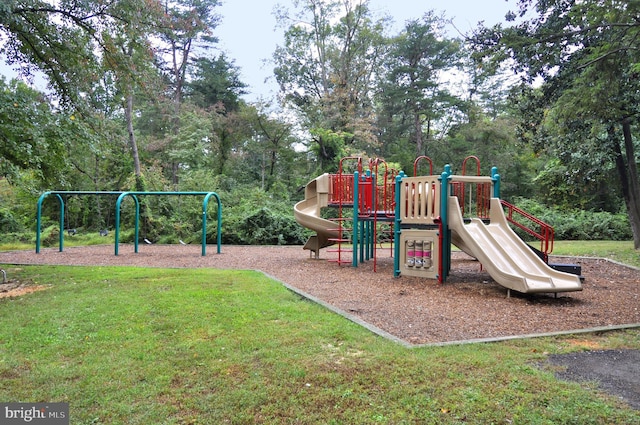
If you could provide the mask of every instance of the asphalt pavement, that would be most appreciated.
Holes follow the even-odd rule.
[[[564,366],[555,374],[558,378],[566,381],[583,382],[597,382],[601,390],[624,400],[634,409],[640,410],[640,350],[598,350],[561,354],[549,355],[548,363],[557,366]]]

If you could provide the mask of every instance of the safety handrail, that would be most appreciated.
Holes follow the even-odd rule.
[[[418,164],[421,160],[425,160],[428,162],[429,166],[429,175],[433,175],[433,162],[431,158],[425,155],[421,155],[423,156],[418,156],[414,161],[413,176],[415,177],[419,176],[417,174],[418,168]]]
[[[351,206],[354,201],[354,178],[353,174],[329,174],[330,185],[329,202],[332,205],[337,205],[341,204],[347,206]]]
[[[553,251],[554,235],[554,228],[550,225],[521,209],[502,199],[501,203],[507,210],[506,218],[510,223],[537,239],[541,242],[541,250],[546,257],[549,254]],[[522,216],[527,220],[538,225],[540,230],[536,231],[526,224],[519,221],[513,216],[515,215]]]

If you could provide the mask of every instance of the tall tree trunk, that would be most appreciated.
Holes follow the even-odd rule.
[[[634,247],[636,250],[640,249],[640,183],[636,161],[635,151],[631,131],[631,124],[629,120],[624,120],[622,124],[623,130],[626,161],[626,169],[624,166],[624,160],[621,153],[618,155],[622,160],[620,164],[617,157],[616,162],[622,180],[623,192],[634,239]]]
[[[181,94],[180,91],[181,87],[181,83],[177,83],[176,91],[174,95],[173,104],[173,109],[172,126],[171,130],[174,144],[176,142],[178,137],[180,125]],[[171,175],[172,183],[177,191],[178,181],[178,177],[179,165],[178,161],[174,160],[171,163]]]
[[[131,148],[134,165],[135,181],[135,191],[145,191],[146,189],[142,176],[138,149],[133,126],[133,94],[129,93],[126,98],[125,117],[129,142]],[[143,230],[143,234],[146,234],[149,226],[148,210],[146,205],[147,201],[143,199],[140,209],[140,214],[142,218]]]
[[[261,170],[261,189],[265,191],[266,171],[266,165],[265,152],[262,153]]]
[[[180,116],[184,86],[186,79],[186,71],[190,53],[191,43],[191,39],[187,39],[181,48],[176,40],[172,40],[172,56],[173,74],[175,89],[173,96],[173,105],[172,132],[175,141],[178,137],[180,126]],[[178,174],[180,165],[178,161],[172,161],[171,165],[172,181],[173,185],[177,188],[179,180]]]
[[[129,94],[126,99],[125,116],[129,142],[131,148],[134,165],[134,171],[137,181],[141,176],[141,169],[138,149],[133,127],[133,94]]]
[[[414,128],[415,137],[416,151],[416,157],[422,155],[423,149],[423,138],[422,121],[420,117],[420,113],[418,112],[416,106],[414,113],[414,124],[413,122]]]

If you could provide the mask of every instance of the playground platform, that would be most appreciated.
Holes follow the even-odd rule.
[[[450,166],[445,166],[442,174],[410,177],[401,172],[396,172],[385,169],[383,173],[377,173],[382,160],[371,160],[369,169],[364,172],[361,158],[346,158],[341,161],[339,174],[324,174],[309,182],[305,189],[305,198],[294,206],[294,215],[299,224],[314,231],[304,247],[318,258],[321,249],[330,248],[338,252],[337,263],[357,267],[359,262],[373,260],[375,272],[378,248],[384,241],[393,244],[394,276],[417,276],[444,282],[451,271],[451,245],[455,246],[479,261],[496,282],[508,289],[523,293],[557,293],[583,290],[579,275],[558,270],[547,263],[548,255],[553,247],[553,228],[500,198],[500,177],[496,167],[492,168],[490,176],[453,175]],[[541,245],[539,250],[524,242],[512,228],[512,226],[539,240]],[[356,160],[357,168],[352,174],[343,171],[343,160]],[[335,214],[322,216],[329,209],[333,209]],[[525,219],[519,221],[515,215]]]

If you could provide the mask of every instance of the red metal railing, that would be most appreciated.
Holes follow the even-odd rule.
[[[490,182],[484,183],[467,183],[459,181],[452,184],[452,189],[453,195],[457,197],[463,215],[468,214],[475,215],[481,218],[489,218],[491,191],[492,186]],[[475,176],[481,176],[481,171],[480,160],[475,156],[469,156],[464,159],[462,166],[462,176],[466,175],[468,160],[474,160],[476,165]],[[467,190],[468,194],[469,203],[467,203]],[[472,204],[475,199],[475,205]]]
[[[547,256],[553,251],[554,233],[554,228],[548,224],[517,207],[501,199],[501,203],[506,210],[506,219],[515,226],[537,239],[541,242],[541,250],[547,261]],[[518,221],[515,216],[526,219],[526,222]],[[532,224],[536,226],[539,230],[534,230]]]
[[[332,205],[346,205],[351,206],[353,205],[354,191],[354,174],[331,174],[330,179],[331,189],[329,203]]]
[[[416,177],[418,176],[418,165],[421,160],[426,160],[429,166],[429,174],[427,175],[433,175],[433,162],[431,158],[427,156],[423,155],[418,157],[414,160],[414,163],[413,176]]]
[[[376,204],[374,208],[377,214],[384,215],[388,217],[395,217],[395,178],[398,173],[397,170],[390,169],[385,161],[379,158],[376,159],[370,161],[370,168],[376,176]],[[384,166],[384,172],[382,175],[379,171],[380,165]]]
[[[328,230],[337,231],[337,238],[329,238],[329,240],[337,244],[337,249],[331,249],[327,251],[338,253],[338,259],[328,261],[337,262],[339,265],[351,263],[351,260],[343,259],[342,254],[351,250],[343,248],[342,244],[351,242],[348,233],[354,231],[353,226],[352,218],[344,215],[344,208],[353,207],[354,203],[355,188],[354,175],[345,173],[345,161],[355,161],[355,167],[361,174],[362,168],[362,159],[358,157],[345,157],[340,160],[339,173],[330,175],[331,192],[330,193],[329,204],[338,207],[338,217],[330,219],[336,223],[337,227]],[[351,222],[351,227],[345,225]]]

